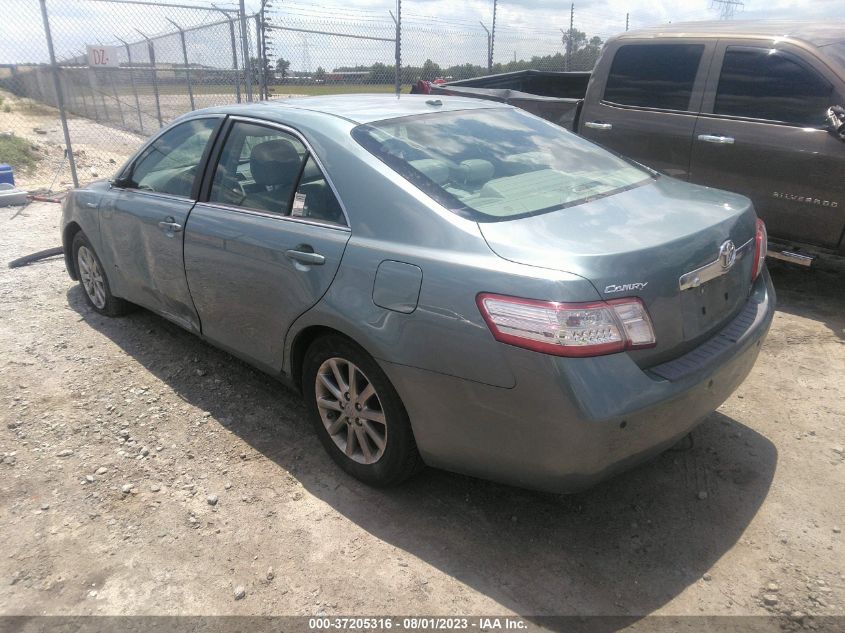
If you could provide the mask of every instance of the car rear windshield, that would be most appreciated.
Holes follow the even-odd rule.
[[[481,221],[500,221],[537,214],[577,205],[643,184],[653,177],[651,173],[547,121],[513,108],[492,108],[444,112],[404,117],[358,126],[352,132],[354,138],[373,154],[442,205],[465,217]]]
[[[821,47],[828,55],[838,62],[841,67],[845,70],[845,42],[838,42],[827,45]]]

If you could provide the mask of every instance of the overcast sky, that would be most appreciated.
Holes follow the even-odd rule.
[[[88,43],[119,43],[116,38],[141,41],[138,29],[149,35],[175,31],[167,17],[184,27],[222,20],[220,12],[127,5],[89,0],[47,0],[57,55],[60,59],[79,54]],[[479,21],[491,26],[493,0],[403,0],[403,62],[418,65],[428,57],[444,65],[468,62],[484,65],[486,58],[486,37]],[[569,27],[569,2],[558,0],[501,0],[498,5],[496,37],[496,61],[550,54],[561,50],[560,29]],[[273,23],[291,27],[392,38],[393,23],[387,11],[397,9],[394,0],[275,0]],[[575,28],[604,38],[624,30],[627,13],[632,28],[679,21],[717,19],[719,14],[709,0],[577,0],[575,4]],[[319,65],[327,69],[341,65],[370,64],[376,61],[393,63],[393,43],[276,30],[270,40],[275,53],[292,61],[292,69],[315,70]],[[0,0],[5,14],[0,26],[0,63],[47,61],[38,0]],[[845,19],[845,0],[748,0],[737,10],[735,19]],[[190,62],[217,66],[228,65],[231,55],[227,24],[189,34]],[[181,49],[176,36],[156,42],[156,56],[160,61],[181,62]],[[177,0],[181,3],[209,8],[210,0]],[[146,54],[146,46],[139,45],[132,51],[136,60]],[[236,8],[237,1],[219,0],[217,7]],[[256,10],[260,0],[246,0],[248,11]]]

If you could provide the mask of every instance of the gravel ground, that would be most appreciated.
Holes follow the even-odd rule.
[[[0,268],[0,610],[0,614],[420,614],[783,615],[786,628],[821,628],[822,616],[845,615],[845,462],[845,274],[774,268],[780,308],[756,366],[743,387],[693,433],[693,447],[681,446],[630,472],[578,495],[556,496],[520,490],[429,469],[402,487],[381,492],[361,485],[334,466],[312,434],[298,397],[263,375],[145,310],[117,320],[102,317],[86,308],[80,288],[67,278],[60,258],[17,269]],[[3,209],[0,254],[2,262],[58,244],[59,205],[36,203],[22,209]]]

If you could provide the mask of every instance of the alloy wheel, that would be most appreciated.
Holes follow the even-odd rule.
[[[316,402],[321,419],[329,435],[337,446],[347,457],[361,464],[372,464],[378,461],[384,453],[387,440],[387,428],[384,412],[375,387],[359,367],[344,358],[335,357],[324,360],[317,373],[315,388]]]
[[[96,308],[103,310],[106,304],[106,294],[104,276],[96,258],[91,250],[86,246],[83,245],[78,248],[77,260],[79,275],[84,289],[87,295]]]

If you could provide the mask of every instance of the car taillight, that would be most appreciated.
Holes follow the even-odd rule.
[[[765,265],[765,261],[767,253],[767,231],[764,223],[759,217],[756,221],[755,248],[755,256],[752,271],[752,281],[756,280],[763,270]]]
[[[585,357],[614,353],[630,349],[654,346],[656,341],[650,318],[642,302],[636,298],[631,298],[585,303],[566,303],[532,300],[486,293],[477,295],[477,304],[495,339],[502,342],[540,352],[561,356]]]

